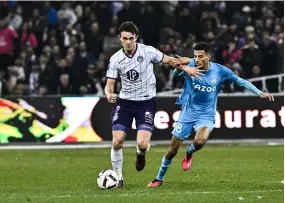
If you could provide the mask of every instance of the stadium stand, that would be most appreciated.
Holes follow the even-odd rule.
[[[103,89],[106,81],[105,74],[110,56],[121,47],[117,34],[117,29],[121,22],[131,20],[139,26],[140,32],[139,41],[153,46],[170,55],[192,56],[195,43],[199,41],[207,41],[213,47],[212,60],[225,65],[242,77],[249,79],[284,73],[284,2],[280,1],[276,2],[241,2],[223,1],[217,2],[205,1],[133,2],[82,2],[62,2],[58,1],[48,2],[0,1],[0,91],[3,96],[10,95],[20,96],[27,95],[75,95],[92,94],[103,95]],[[182,88],[183,84],[183,79],[172,77],[172,69],[159,64],[155,68],[157,79],[157,92]],[[266,87],[269,92],[279,92],[283,90],[278,79],[266,81]],[[244,90],[236,86],[226,84],[223,88],[223,93],[243,92]],[[121,87],[118,79],[117,90]]]

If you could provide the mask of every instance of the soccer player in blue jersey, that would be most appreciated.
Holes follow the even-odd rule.
[[[223,83],[227,81],[235,83],[246,88],[262,98],[266,98],[273,102],[274,100],[273,95],[261,91],[249,82],[239,77],[232,71],[228,68],[222,65],[210,61],[210,45],[204,42],[200,42],[195,45],[194,50],[194,60],[186,57],[181,57],[176,61],[176,65],[181,66],[183,71],[176,69],[174,74],[184,76],[185,80],[183,91],[176,103],[182,105],[182,110],[178,120],[172,133],[173,134],[170,145],[162,160],[162,162],[157,177],[147,185],[150,187],[157,187],[162,185],[166,172],[178,150],[182,142],[189,137],[193,128],[196,133],[193,143],[187,147],[185,156],[182,162],[182,168],[185,172],[190,169],[192,165],[193,153],[201,149],[209,138],[210,133],[214,127],[217,101],[218,94]],[[193,69],[198,69],[204,71],[203,74],[197,75],[193,78]]]

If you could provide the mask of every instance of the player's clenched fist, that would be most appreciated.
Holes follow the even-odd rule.
[[[111,103],[115,103],[117,100],[117,96],[119,95],[115,94],[108,94],[107,96],[106,94],[108,102]]]

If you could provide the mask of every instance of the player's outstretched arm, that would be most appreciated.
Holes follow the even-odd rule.
[[[163,61],[162,62],[170,65],[175,68],[181,70],[178,72],[178,76],[183,74],[180,72],[183,71],[187,73],[190,77],[194,77],[193,76],[201,80],[201,76],[205,75],[202,72],[206,71],[200,68],[203,66],[196,67],[192,67],[188,66],[191,60],[191,59],[186,57],[182,57],[178,56],[179,57],[178,59],[164,55]]]
[[[176,54],[175,55],[177,58],[174,63],[178,65],[178,66],[181,65],[186,65],[190,63],[191,59],[187,57],[182,57]],[[173,76],[182,76],[184,71],[180,69],[176,68],[175,69],[173,72]]]
[[[225,80],[229,80],[233,82],[234,82],[240,86],[242,86],[249,90],[257,95],[258,95],[262,98],[269,99],[269,101],[274,101],[274,98],[272,94],[262,92],[262,91],[257,88],[251,83],[250,82],[239,77],[232,71],[228,68],[227,67],[223,67],[223,70],[225,74]]]
[[[235,82],[239,85],[244,87],[254,93],[258,95],[262,98],[267,99],[269,99],[269,101],[274,101],[274,97],[273,95],[269,93],[265,93],[260,90],[257,88],[251,83],[250,82],[238,77],[237,76],[237,80]]]
[[[174,60],[175,65],[187,65],[191,62],[191,58],[179,56],[180,55],[175,54],[175,56],[178,58],[175,58],[175,62]]]
[[[173,57],[169,57],[171,56],[164,55],[162,61],[163,64],[168,64],[176,68],[174,62],[175,58]]]
[[[171,65],[172,67],[180,69],[179,66],[184,65],[188,65],[190,63],[191,59],[187,57],[181,57],[177,55],[176,55],[178,58],[171,57],[166,55],[164,55],[162,62],[162,63]]]
[[[105,92],[108,102],[113,103],[115,103],[117,99],[117,94],[114,93],[114,89],[116,80],[112,79],[107,79],[107,82],[105,88]]]

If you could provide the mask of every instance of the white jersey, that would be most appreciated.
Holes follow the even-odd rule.
[[[110,59],[108,68],[107,73],[107,78],[116,79],[119,75],[122,83],[122,87],[119,94],[119,98],[123,99],[140,101],[144,100],[148,100],[152,98],[156,95],[156,79],[153,70],[153,63],[160,63],[163,59],[163,53],[151,46],[147,46],[143,44],[137,43],[136,50],[132,57],[127,56],[122,49],[115,53]]]

